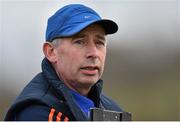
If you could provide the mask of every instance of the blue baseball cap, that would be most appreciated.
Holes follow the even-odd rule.
[[[106,19],[102,19],[95,11],[88,7],[80,4],[69,4],[71,5],[67,5],[60,9],[53,15],[48,19],[47,27],[46,32],[46,41],[52,42],[54,40],[52,39],[63,37],[69,37],[74,35],[78,33],[85,28],[90,25],[96,23],[102,25],[105,31],[105,34],[112,34],[118,31],[118,25],[114,22],[111,20]]]

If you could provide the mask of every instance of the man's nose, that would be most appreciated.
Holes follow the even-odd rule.
[[[95,44],[89,44],[87,48],[87,52],[86,57],[89,58],[97,58],[98,56],[98,50]]]

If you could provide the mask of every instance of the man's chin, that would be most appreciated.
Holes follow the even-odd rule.
[[[83,78],[81,81],[82,86],[83,84],[88,86],[92,86],[99,80],[96,78]]]

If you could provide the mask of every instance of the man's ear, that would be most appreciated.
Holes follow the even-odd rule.
[[[56,58],[57,56],[56,55],[54,46],[49,42],[45,42],[43,45],[43,52],[46,58],[52,63],[56,62]]]

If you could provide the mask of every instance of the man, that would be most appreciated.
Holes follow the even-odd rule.
[[[100,79],[103,72],[106,54],[106,50],[107,42],[105,38],[106,34],[112,34],[117,32],[118,28],[117,24],[111,20],[103,19],[93,10],[83,5],[77,4],[72,4],[64,7],[57,11],[54,15],[49,18],[46,33],[46,41],[43,46],[43,50],[45,57],[42,63],[42,72],[33,78],[31,82],[27,85],[11,107],[7,113],[5,120],[26,120],[30,121],[34,120],[49,121],[65,121],[72,120],[70,121],[78,120],[82,121],[86,120],[90,120],[90,114],[89,116],[90,108],[94,107],[121,112],[121,108],[119,108],[117,104],[107,97],[101,92],[102,86],[103,81]]]

